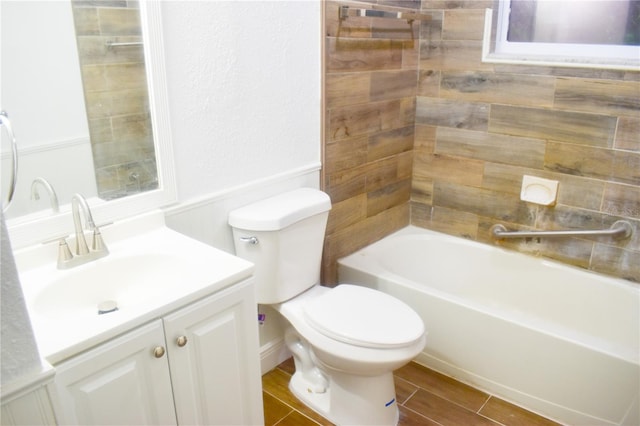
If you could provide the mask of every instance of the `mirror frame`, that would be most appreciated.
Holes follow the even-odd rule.
[[[149,102],[158,177],[158,189],[107,201],[92,198],[88,200],[96,225],[101,226],[171,204],[177,201],[177,190],[173,160],[173,148],[169,116],[168,92],[166,78],[161,4],[161,0],[141,0],[139,4],[144,48],[145,67],[149,89]],[[17,249],[30,245],[55,240],[73,233],[73,224],[70,213],[70,203],[60,207],[60,213],[55,214],[47,211],[45,216],[38,214],[25,216],[7,220],[7,225],[13,248]]]

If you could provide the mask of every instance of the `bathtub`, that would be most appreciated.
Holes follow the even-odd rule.
[[[416,227],[410,226],[338,261],[339,282],[357,284],[377,289],[403,300],[417,311],[424,321],[428,334],[425,350],[416,358],[417,362],[535,412],[569,425],[640,425],[639,383],[640,376],[640,285],[534,257]]]

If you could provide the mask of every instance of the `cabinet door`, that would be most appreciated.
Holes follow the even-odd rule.
[[[257,308],[251,279],[227,289],[168,316],[164,320],[178,424],[201,425],[251,425],[264,423],[263,414],[257,326]]]
[[[56,366],[56,376],[52,388],[54,406],[59,424],[104,425],[141,425],[176,424],[175,412],[167,360],[167,355],[162,353],[166,349],[161,319],[157,320]],[[154,354],[156,347],[160,349]]]

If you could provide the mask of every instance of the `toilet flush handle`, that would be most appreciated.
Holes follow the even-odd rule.
[[[250,236],[252,237],[240,237],[240,241],[248,243],[254,245],[258,244],[259,242],[258,238],[254,236]]]

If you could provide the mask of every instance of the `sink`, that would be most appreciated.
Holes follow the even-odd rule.
[[[34,313],[48,320],[66,319],[83,320],[98,314],[98,306],[105,301],[113,301],[117,304],[118,310],[139,309],[151,303],[156,303],[163,298],[167,298],[169,291],[163,289],[163,284],[180,283],[188,278],[194,267],[184,258],[167,254],[151,254],[149,255],[133,255],[122,258],[105,258],[72,270],[63,277],[52,280],[38,292],[33,295],[31,306]]]
[[[57,270],[57,241],[16,251],[15,256],[25,300],[41,355],[53,364],[131,328],[145,323],[250,277],[254,269],[251,263],[174,231],[165,226],[161,212],[102,227],[102,235],[111,252],[108,256],[65,270]],[[99,314],[99,308],[110,312]],[[117,310],[110,309],[117,305]]]

